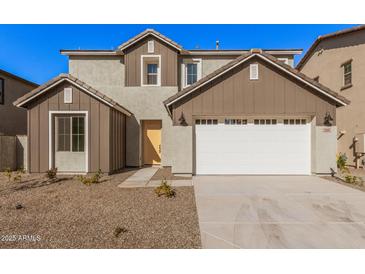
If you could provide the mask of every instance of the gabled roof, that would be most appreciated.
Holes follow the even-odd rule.
[[[18,107],[25,107],[28,103],[32,101],[39,96],[43,94],[51,88],[65,81],[69,82],[82,90],[91,96],[101,101],[111,107],[124,114],[128,116],[132,116],[132,113],[126,109],[110,98],[88,85],[82,81],[73,76],[69,74],[60,74],[60,75],[52,79],[44,84],[33,90],[21,97],[16,100],[13,104]]]
[[[223,75],[234,68],[246,62],[252,58],[257,57],[275,66],[284,72],[295,78],[335,101],[339,106],[344,106],[350,103],[349,100],[328,88],[319,83],[288,65],[282,62],[281,62],[271,55],[266,53],[262,52],[262,50],[256,49],[247,54],[242,55],[208,75],[204,77],[192,85],[182,90],[164,101],[165,106],[171,116],[171,105],[181,99],[202,87],[206,85],[215,79]]]
[[[310,57],[313,53],[316,47],[324,40],[334,38],[342,35],[351,33],[363,30],[365,30],[365,25],[359,25],[361,26],[357,26],[343,30],[342,30],[328,34],[321,36],[319,36],[311,46],[303,57],[300,61],[296,67],[296,69],[301,70]]]
[[[160,40],[171,46],[176,49],[176,50],[181,51],[183,50],[182,46],[181,46],[172,40],[168,38],[160,33],[152,29],[146,29],[146,30],[135,36],[129,40],[122,44],[118,47],[118,50],[123,51],[134,44],[146,37],[151,35]]]
[[[0,70],[0,74],[2,74],[7,76],[24,83],[31,86],[36,87],[40,86],[39,85],[33,82],[32,82],[20,77],[8,72],[1,69]]]

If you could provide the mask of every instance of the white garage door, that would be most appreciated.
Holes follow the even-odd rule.
[[[266,120],[253,120],[251,124],[248,120],[226,119],[225,123],[220,123],[216,120],[198,120],[195,128],[196,140],[195,146],[196,156],[195,166],[197,174],[290,174],[305,175],[311,173],[311,145],[310,141],[311,135],[311,125],[304,119],[292,119],[278,120],[274,119]]]

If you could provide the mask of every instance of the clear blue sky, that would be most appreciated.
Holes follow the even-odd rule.
[[[197,47],[204,49],[214,49],[216,40],[220,40],[220,49],[265,48],[301,48],[306,51],[318,36],[353,26],[354,25],[0,25],[0,68],[40,84],[63,72],[67,72],[67,57],[59,54],[59,49],[114,49],[120,44],[147,28],[153,28],[180,44],[186,49],[193,49]],[[298,55],[296,62],[302,57]]]

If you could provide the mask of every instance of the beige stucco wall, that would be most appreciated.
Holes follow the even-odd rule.
[[[122,57],[89,57],[70,57],[69,66],[69,73],[90,85],[113,99],[132,112],[134,116],[127,119],[126,128],[127,133],[126,152],[126,162],[127,166],[140,166],[142,162],[141,143],[141,120],[162,120],[162,131],[161,142],[162,166],[172,166],[174,157],[185,157],[185,154],[179,154],[174,152],[174,141],[179,131],[172,126],[172,122],[162,102],[174,94],[178,91],[178,87],[124,87],[124,75],[125,68]]]
[[[36,87],[26,83],[4,74],[0,72],[0,78],[4,79],[5,83],[4,90],[5,92],[4,97],[5,103],[0,105],[0,135],[22,135],[27,134],[27,113],[25,109],[18,108],[13,105],[14,101],[25,94]],[[6,119],[2,118],[6,116]]]
[[[364,76],[365,66],[365,31],[360,31],[354,33],[323,41],[319,44],[311,57],[302,69],[302,72],[313,78],[319,76],[319,82],[325,85],[349,99],[351,102],[349,106],[337,108],[336,114],[337,118],[337,124],[338,132],[347,131],[338,141],[338,152],[346,153],[349,158],[349,163],[354,165],[354,151],[352,147],[354,136],[358,133],[365,131],[365,80]],[[353,86],[347,89],[341,90],[343,83],[343,69],[340,65],[352,58],[352,78]]]

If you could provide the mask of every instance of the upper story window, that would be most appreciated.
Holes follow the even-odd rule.
[[[193,84],[198,81],[201,77],[201,59],[185,59],[187,60],[183,60],[182,75],[182,86],[185,87],[189,86]]]
[[[159,55],[142,55],[141,58],[141,86],[160,86],[161,84],[161,56]]]
[[[147,64],[147,84],[150,85],[157,85],[157,83],[158,71],[157,73],[158,64]]]
[[[0,78],[0,104],[4,104],[5,103],[4,100],[4,95],[5,83],[4,79]]]
[[[186,85],[191,85],[197,82],[198,77],[197,72],[197,63],[189,63],[191,64],[186,64]]]
[[[346,88],[351,86],[352,84],[352,60],[350,60],[342,64],[343,70],[343,88]]]

